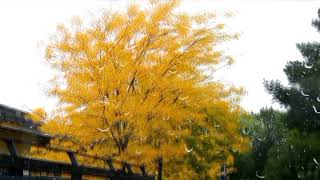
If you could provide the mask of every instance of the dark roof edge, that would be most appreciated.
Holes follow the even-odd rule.
[[[0,107],[1,106],[5,108],[10,109],[21,112],[26,114],[31,113],[20,109],[19,109],[6,105],[0,103]]]
[[[22,128],[23,127],[17,127],[5,125],[0,125],[0,129],[6,129],[10,130],[23,132],[29,134],[33,134],[41,137],[52,138],[52,136],[46,133],[44,133],[41,131],[36,130],[27,128],[26,127]]]

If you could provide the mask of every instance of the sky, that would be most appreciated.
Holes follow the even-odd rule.
[[[226,11],[233,11],[234,17],[226,21],[230,30],[241,33],[239,40],[230,42],[225,45],[227,53],[234,56],[236,62],[232,67],[224,68],[211,76],[229,85],[241,86],[245,88],[247,92],[240,104],[247,110],[256,112],[262,107],[267,106],[280,107],[263,88],[263,80],[278,79],[287,84],[283,69],[288,60],[303,60],[296,47],[297,42],[317,41],[320,36],[311,25],[311,20],[317,17],[317,10],[320,6],[320,0],[257,0],[253,1],[247,0],[184,0],[181,4],[181,10],[191,12],[200,12],[207,11],[220,13]],[[0,103],[28,111],[37,107],[44,107],[48,110],[54,108],[56,102],[45,95],[48,80],[52,77],[52,72],[45,62],[44,55],[44,48],[50,37],[55,31],[58,23],[69,23],[73,16],[89,17],[91,13],[95,13],[104,8],[115,10],[123,9],[128,3],[136,1],[112,0],[62,1],[36,0],[24,1],[12,0],[2,0],[0,5]]]

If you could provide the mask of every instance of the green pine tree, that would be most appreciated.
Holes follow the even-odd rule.
[[[286,113],[275,110],[271,108],[262,108],[259,113],[253,113],[248,117],[244,117],[243,120],[244,127],[243,131],[244,135],[250,136],[252,147],[250,152],[244,153],[235,153],[236,159],[235,166],[237,167],[237,171],[231,175],[231,179],[240,179],[253,180],[264,177],[264,168],[269,157],[268,152],[273,147],[277,147],[283,144],[287,131],[285,124]]]
[[[272,94],[274,99],[287,108],[287,116],[285,121],[290,131],[287,135],[285,142],[280,146],[275,146],[271,148],[265,169],[266,177],[270,179],[320,179],[320,124],[320,42],[308,42],[297,44],[297,47],[301,53],[304,59],[301,61],[292,61],[288,62],[284,70],[289,82],[289,86],[285,86],[278,81],[266,81],[265,86],[269,93]],[[313,26],[320,32],[320,9],[318,12],[318,18],[312,22]]]

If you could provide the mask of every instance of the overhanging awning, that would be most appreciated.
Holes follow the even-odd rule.
[[[0,138],[11,139],[18,141],[27,141],[36,144],[46,144],[50,142],[51,136],[42,132],[41,131],[30,128],[24,127],[19,127],[7,125],[2,124],[1,126],[0,124]]]

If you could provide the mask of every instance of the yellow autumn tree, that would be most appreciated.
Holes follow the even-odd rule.
[[[27,118],[29,118],[36,122],[38,122],[42,123],[48,119],[48,115],[44,108],[38,107],[40,108],[36,108],[31,111],[33,112],[30,112],[27,116]]]
[[[59,25],[57,32],[47,47],[46,54],[47,63],[57,72],[51,82],[51,89],[48,93],[57,98],[59,103],[54,116],[41,127],[52,134],[70,137],[77,146],[67,145],[90,154],[107,155],[134,162],[144,163],[151,166],[156,158],[161,156],[170,159],[182,160],[188,153],[194,153],[184,139],[192,135],[192,123],[209,129],[206,133],[197,138],[213,137],[222,140],[228,140],[227,145],[223,144],[216,146],[230,159],[231,154],[229,148],[241,151],[245,149],[246,141],[239,133],[239,118],[242,111],[238,103],[243,91],[239,88],[227,87],[219,82],[212,81],[205,70],[209,67],[216,69],[224,65],[230,65],[233,60],[220,50],[218,45],[236,37],[224,31],[224,25],[217,23],[214,14],[206,13],[194,15],[176,11],[178,1],[150,1],[148,8],[141,8],[137,5],[130,5],[126,12],[106,12],[89,23],[82,23],[78,17],[71,26]],[[217,175],[217,168],[220,162],[212,163],[211,174]],[[194,176],[194,172],[183,165],[181,172]],[[227,131],[218,130],[214,123],[218,124]],[[213,121],[208,121],[209,117],[218,117]],[[218,150],[213,148],[211,153]],[[212,139],[212,143],[219,142]]]

